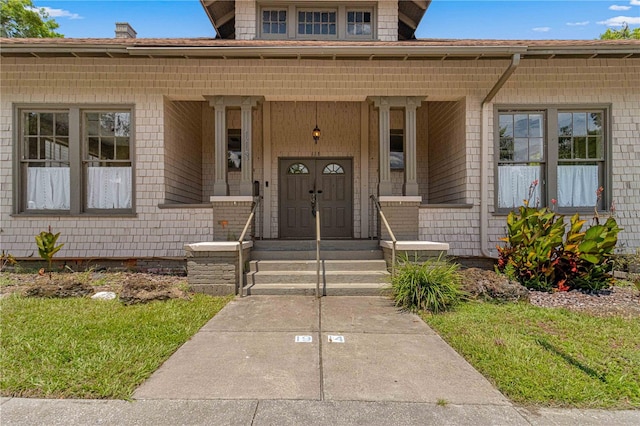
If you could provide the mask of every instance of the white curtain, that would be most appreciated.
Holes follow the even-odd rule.
[[[599,186],[598,169],[598,165],[564,165],[558,167],[558,207],[574,207],[595,206],[597,199],[596,192]]]
[[[527,200],[529,196],[529,189],[533,181],[537,180],[540,182],[540,166],[528,166],[507,165],[498,167],[498,205],[502,208],[511,208],[523,205],[523,200]],[[530,207],[536,207],[536,200],[540,200],[540,184],[539,182],[529,202]]]
[[[87,196],[87,208],[106,209],[122,209],[131,208],[132,193],[131,174],[131,167],[88,167]]]
[[[68,210],[70,206],[70,175],[68,167],[28,167],[27,180],[27,209],[34,210]]]

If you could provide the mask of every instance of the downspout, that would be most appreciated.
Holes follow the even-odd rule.
[[[481,103],[481,149],[480,186],[480,234],[481,254],[485,257],[491,258],[492,256],[487,247],[488,239],[488,210],[487,206],[488,192],[488,170],[489,155],[488,151],[489,145],[489,136],[487,133],[489,126],[487,121],[489,115],[487,111],[488,105],[507,81],[519,65],[520,61],[520,54],[516,53],[512,57],[511,63]]]

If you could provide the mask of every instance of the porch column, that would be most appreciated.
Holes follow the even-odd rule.
[[[226,107],[223,96],[216,96],[210,104],[214,107],[215,115],[215,169],[214,196],[228,196],[227,171],[227,150],[228,152],[226,133]]]
[[[241,196],[249,196],[253,195],[252,156],[252,108],[255,104],[250,97],[243,97],[241,103],[241,149],[242,153],[241,168],[240,193]]]
[[[405,179],[403,192],[405,196],[417,196],[419,192],[417,180],[417,154],[416,131],[416,110],[421,102],[420,98],[408,97],[405,109],[405,148],[404,156],[405,164]]]
[[[228,150],[226,132],[226,107],[241,108],[241,169],[240,196],[249,196],[253,195],[252,138],[252,109],[265,98],[259,96],[204,96],[215,110],[215,169],[214,196],[228,196],[227,172]]]
[[[379,189],[378,193],[380,196],[387,195],[392,195],[392,187],[390,167],[390,104],[388,99],[384,98],[380,98],[378,103],[379,115]]]

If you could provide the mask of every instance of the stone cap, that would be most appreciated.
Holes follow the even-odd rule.
[[[187,244],[184,245],[184,250],[190,252],[233,252],[238,250],[239,246],[239,242],[235,241],[223,241],[217,242],[203,242]],[[243,249],[249,248],[253,247],[253,241],[243,241],[242,245]]]
[[[422,196],[379,196],[378,199],[380,203],[422,203]]]
[[[253,196],[210,196],[210,202],[214,203],[223,202],[253,202],[254,199]]]
[[[426,241],[396,241],[396,250],[419,251],[449,251],[449,244],[445,243]],[[393,249],[393,242],[388,240],[380,241],[380,246],[384,248]]]

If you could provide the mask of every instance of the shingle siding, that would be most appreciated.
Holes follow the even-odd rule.
[[[261,107],[254,111],[254,177],[262,182],[271,179],[273,197],[277,199],[277,155],[308,155],[311,148],[297,146],[315,123],[310,109],[318,100],[323,136],[319,145],[321,156],[354,156],[354,171],[360,166],[360,106],[367,96],[426,96],[426,103],[455,102],[460,111],[464,109],[464,150],[457,134],[454,168],[465,174],[454,174],[456,197],[441,200],[466,200],[470,208],[419,208],[419,238],[450,243],[454,255],[479,255],[481,101],[510,63],[504,60],[455,61],[393,61],[321,60],[179,59],[3,58],[0,78],[2,82],[0,108],[0,246],[18,256],[29,256],[35,252],[34,235],[51,225],[65,244],[59,257],[160,257],[183,256],[183,243],[212,240],[214,219],[211,209],[159,209],[167,197],[167,182],[171,177],[171,164],[178,157],[164,158],[179,143],[165,132],[165,124],[176,120],[175,111],[165,109],[167,102],[186,102],[187,110],[201,117],[201,172],[189,172],[202,177],[202,198],[206,201],[211,190],[213,155],[213,110],[204,102],[203,95],[234,95],[263,96],[272,104],[272,176],[262,177],[262,136]],[[26,104],[134,104],[135,128],[136,217],[114,217],[13,216],[13,135],[15,106]],[[623,229],[619,240],[626,249],[640,247],[640,89],[640,65],[636,59],[557,59],[549,60],[524,60],[493,102],[500,104],[611,104],[612,198],[617,204],[617,216]],[[369,106],[368,191],[376,192],[378,171],[377,136],[377,110]],[[489,214],[489,246],[494,247],[504,233],[505,216]],[[354,172],[354,229],[359,229],[360,180]],[[490,147],[488,206],[493,213],[493,151]],[[418,108],[418,125],[435,126],[433,112],[429,113]],[[277,141],[278,124],[295,120],[299,129],[292,125]],[[493,108],[489,108],[489,141],[493,141]],[[349,131],[329,138],[334,125]],[[424,132],[418,131],[418,149],[424,145]],[[185,148],[192,152],[196,146],[185,140]],[[277,230],[277,219],[271,216],[272,228]],[[459,111],[450,116],[460,121]],[[204,103],[199,111],[193,103]],[[432,173],[419,167],[419,173]],[[303,115],[290,115],[303,110]]]

